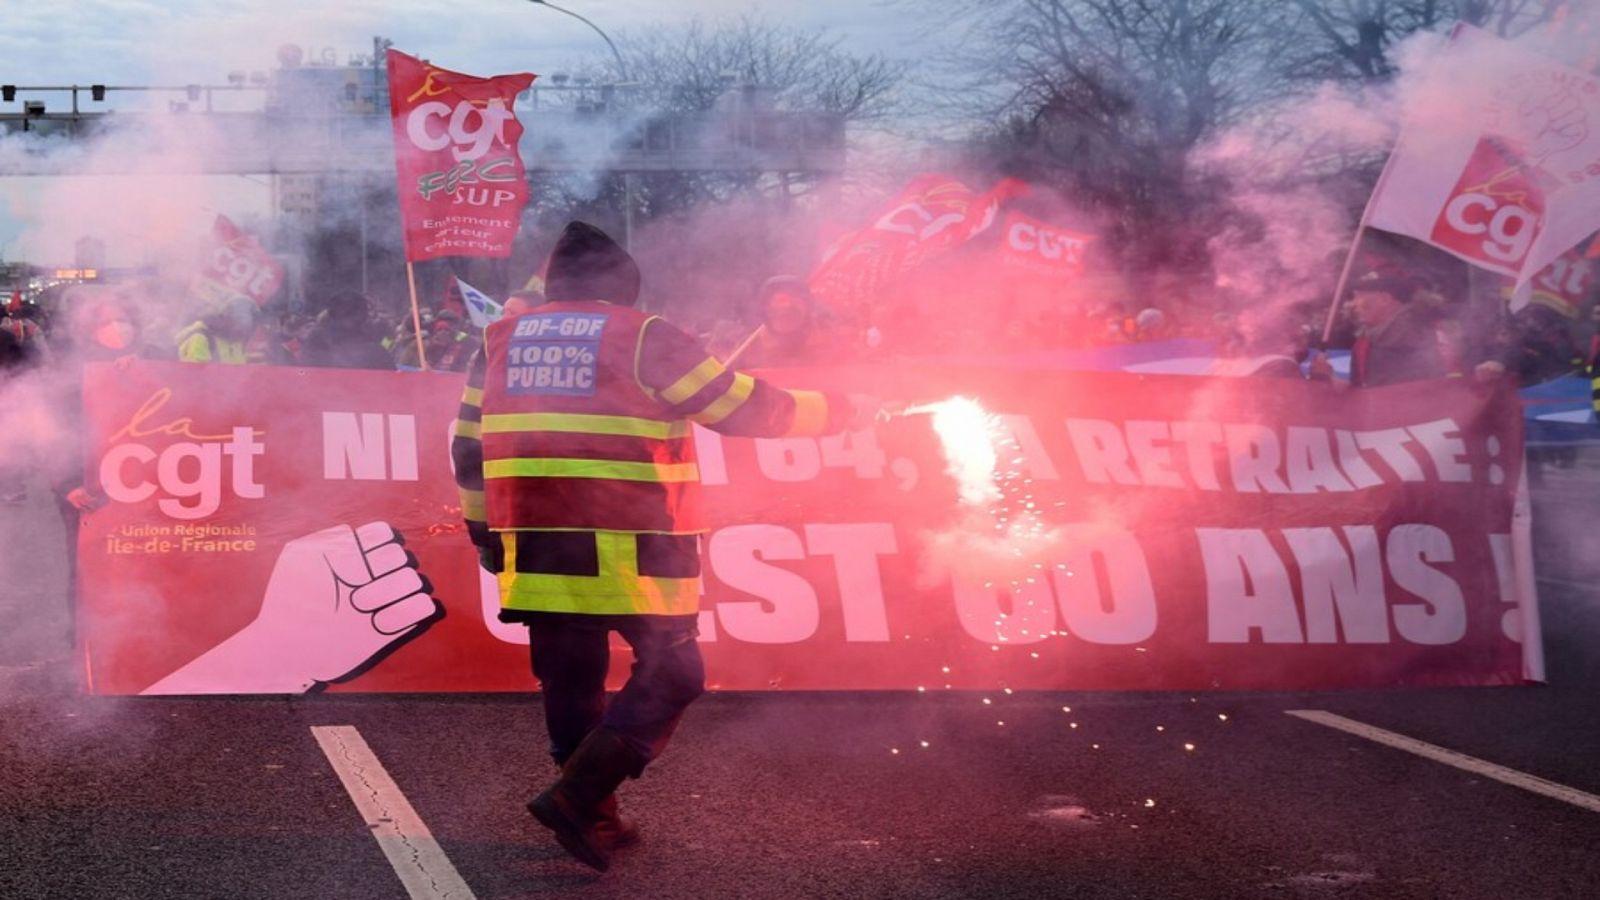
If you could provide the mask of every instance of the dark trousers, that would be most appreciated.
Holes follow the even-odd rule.
[[[704,692],[704,665],[697,643],[697,616],[594,616],[552,613],[527,616],[533,671],[542,686],[551,753],[558,763],[564,762],[594,728],[602,726],[619,734],[647,763],[661,754],[689,704]],[[609,666],[609,633],[615,629],[633,649],[635,660],[628,680],[610,703],[606,702],[605,679]]]

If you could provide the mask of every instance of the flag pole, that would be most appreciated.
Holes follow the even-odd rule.
[[[1344,262],[1325,321],[1321,336],[1316,349],[1325,351],[1330,340],[1342,305],[1342,299],[1367,226],[1367,213],[1363,212],[1362,221],[1358,225],[1349,251]]]
[[[724,367],[731,368],[735,363],[766,330],[764,322],[748,335],[723,361]]]
[[[415,338],[420,369],[424,371],[428,370],[421,327],[419,302],[414,275],[414,263],[408,260],[406,266]]]
[[[1403,128],[1367,201],[1357,225],[1354,236],[1335,289],[1320,340],[1314,350],[1325,351],[1335,326],[1345,290],[1365,232],[1369,227],[1376,199],[1382,194],[1392,170],[1392,164],[1404,142],[1405,135]]]
[[[1314,350],[1325,351],[1333,331],[1352,269],[1364,235],[1369,226],[1376,200],[1381,196],[1392,171],[1394,162],[1405,142],[1406,128],[1403,124],[1381,172],[1369,196],[1357,225],[1350,249],[1342,268],[1324,325],[1320,341]],[[1452,34],[1452,40],[1461,27],[1459,22]]]

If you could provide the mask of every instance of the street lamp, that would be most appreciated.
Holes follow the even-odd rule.
[[[527,0],[531,3],[549,8],[555,11],[566,14],[581,21],[595,31],[606,43],[614,55],[619,71],[619,76],[623,82],[629,81],[626,66],[622,56],[609,36],[593,22],[580,14],[548,2],[544,0]]]
[[[611,38],[593,22],[578,13],[555,5],[544,0],[529,0],[529,2],[564,13],[581,21],[602,37],[614,55],[622,82],[626,83],[630,82],[624,60]],[[633,208],[634,176],[632,172],[624,172],[623,177],[623,246],[631,250],[633,231]]]

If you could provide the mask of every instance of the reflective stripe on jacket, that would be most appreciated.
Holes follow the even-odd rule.
[[[505,560],[498,579],[503,610],[614,614],[690,615],[698,611],[700,563],[698,534],[677,535],[607,531],[520,531],[496,533]]]
[[[813,391],[789,391],[726,368],[675,326],[631,309],[595,301],[551,303],[491,326],[471,364],[451,446],[464,515],[472,539],[499,576],[503,608],[511,610],[627,614],[692,614],[698,607],[698,534],[707,528],[699,513],[699,481],[690,426],[693,421],[727,434],[766,437],[824,433],[840,428],[849,406]]]
[[[504,529],[573,529],[691,533],[705,530],[697,506],[698,472],[687,425],[640,384],[634,372],[643,330],[650,317],[632,309],[605,304],[547,304],[515,320],[493,324],[486,335],[486,379],[481,430],[487,509],[491,528]]]

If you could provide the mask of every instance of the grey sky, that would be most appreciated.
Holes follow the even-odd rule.
[[[442,66],[481,75],[528,70],[545,76],[609,53],[597,35],[576,19],[522,0],[156,0],[92,0],[70,4],[5,0],[5,27],[0,29],[0,83],[22,85],[223,84],[230,72],[274,69],[279,46],[296,43],[315,58],[328,47],[342,64],[353,53],[370,53],[374,35],[391,39],[397,49],[425,57]],[[697,18],[712,21],[748,14],[805,29],[824,29],[848,50],[913,60],[928,52],[924,26],[907,17],[903,0],[556,0],[561,5],[587,16],[616,39],[654,27],[682,26]],[[0,178],[0,258],[61,262],[68,256],[74,229],[53,221],[53,210],[76,207],[79,194],[125,193],[126,179],[100,185],[67,185],[50,178]],[[267,207],[270,195],[264,179],[209,178],[191,190],[207,202],[194,204],[196,222],[210,210],[244,214]],[[138,262],[117,251],[125,241],[110,234],[114,264]],[[32,96],[60,109],[64,95]],[[111,95],[112,103],[146,95]],[[20,99],[0,109],[20,112]],[[159,104],[170,98],[159,96],[145,100]],[[87,108],[103,108],[83,96]]]
[[[9,0],[0,40],[0,77],[7,83],[65,83],[220,82],[228,71],[271,68],[276,48],[283,43],[336,50],[341,57],[370,48],[373,35],[389,37],[398,48],[480,74],[521,69],[547,73],[607,50],[599,38],[578,20],[522,0],[342,0],[338,2],[239,0],[173,0],[95,0],[67,5]],[[751,14],[804,28],[825,28],[854,52],[881,52],[901,58],[917,54],[918,26],[903,15],[906,7],[872,0],[707,0],[562,0],[561,4],[588,17],[616,38],[625,31]]]

